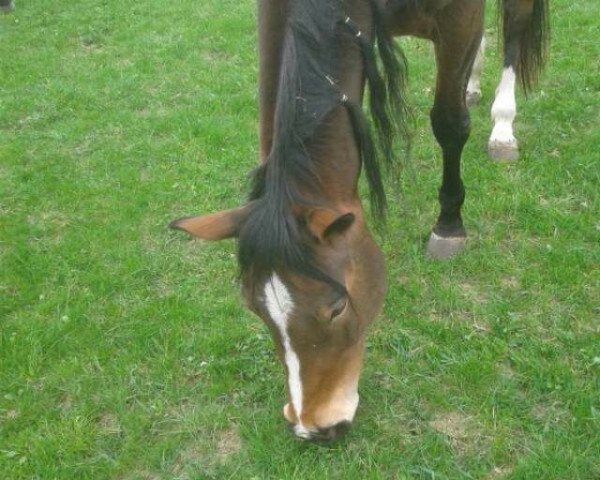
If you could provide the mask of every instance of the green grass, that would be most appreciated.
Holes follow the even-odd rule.
[[[600,38],[595,1],[552,1],[553,44],[547,73],[527,101],[520,95],[517,131],[523,157],[515,165],[494,165],[485,155],[490,103],[500,68],[495,48],[488,48],[482,104],[472,111],[473,134],[464,154],[464,177],[468,193],[463,215],[471,238],[465,253],[448,264],[425,259],[422,245],[435,219],[441,158],[427,121],[434,75],[430,44],[403,39],[410,62],[410,95],[416,118],[414,155],[403,175],[401,193],[391,192],[390,224],[378,236],[386,254],[390,286],[384,314],[371,328],[356,425],[345,440],[327,449],[297,441],[287,431],[281,414],[285,384],[266,328],[245,310],[238,297],[234,243],[202,244],[165,229],[169,220],[184,214],[213,211],[241,203],[247,190],[247,173],[257,162],[256,57],[255,2],[249,0],[21,2],[13,14],[0,17],[0,474],[2,479],[267,479],[600,479],[600,203],[600,79]],[[490,44],[496,43],[492,15],[489,11]]]

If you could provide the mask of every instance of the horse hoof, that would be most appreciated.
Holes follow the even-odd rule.
[[[14,9],[14,4],[12,1],[12,0],[5,4],[0,5],[0,10],[4,13],[9,13],[13,11]]]
[[[518,160],[519,155],[517,142],[516,141],[506,142],[493,141],[488,143],[488,153],[492,160],[503,162],[512,162]]]
[[[467,92],[466,97],[466,103],[469,108],[476,105],[480,102],[482,96],[481,91],[473,91],[471,92]]]
[[[443,237],[432,231],[427,246],[427,255],[432,258],[443,260],[449,259],[453,257],[463,250],[466,242],[466,236],[460,237]]]

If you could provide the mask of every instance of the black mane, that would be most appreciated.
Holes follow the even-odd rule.
[[[386,202],[376,151],[368,124],[360,106],[350,101],[337,89],[336,80],[341,75],[338,55],[342,42],[354,42],[360,49],[370,94],[369,103],[380,149],[385,161],[391,164],[393,135],[396,125],[404,132],[403,118],[405,109],[401,93],[404,83],[405,63],[403,55],[396,55],[391,38],[384,30],[381,14],[375,0],[364,0],[371,8],[374,25],[374,35],[377,42],[382,68],[378,68],[373,42],[364,35],[358,35],[357,26],[345,14],[342,0],[293,0],[290,7],[284,42],[275,115],[275,136],[269,158],[254,174],[251,195],[252,206],[247,219],[239,234],[239,259],[242,275],[265,276],[278,268],[286,267],[305,275],[331,282],[314,264],[310,250],[302,240],[297,221],[292,212],[292,205],[304,205],[311,204],[299,193],[304,187],[319,185],[314,159],[309,155],[307,148],[330,113],[339,108],[346,108],[350,118],[362,165],[366,173],[373,210],[378,217],[384,218]]]

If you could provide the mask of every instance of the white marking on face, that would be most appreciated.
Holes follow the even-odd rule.
[[[477,52],[472,69],[471,75],[468,82],[467,89],[467,95],[474,95],[481,96],[481,92],[480,81],[483,68],[485,47],[486,44],[485,37],[482,37],[481,43]]]
[[[343,421],[353,422],[354,417],[359,403],[358,384],[358,376],[355,379],[340,388],[335,392],[328,411],[320,412],[324,417],[322,421],[323,424],[331,426],[331,422],[327,422],[328,419],[334,419],[333,424]]]
[[[510,66],[504,69],[501,80],[496,91],[496,97],[492,107],[491,115],[494,123],[493,130],[490,139],[490,144],[510,144],[516,142],[513,132],[512,124],[516,115],[515,83],[516,77],[514,67]]]
[[[280,334],[284,354],[284,358],[288,372],[288,384],[292,403],[299,423],[295,427],[295,431],[298,436],[308,436],[309,432],[301,424],[300,417],[302,412],[303,392],[300,374],[300,364],[299,359],[292,347],[287,329],[290,316],[294,308],[294,304],[288,290],[277,274],[273,274],[268,282],[266,282],[264,291],[265,297],[266,307],[270,315]]]

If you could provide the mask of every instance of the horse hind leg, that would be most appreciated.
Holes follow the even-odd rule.
[[[467,236],[461,216],[461,209],[465,196],[465,189],[461,178],[460,165],[462,152],[470,132],[470,120],[466,102],[466,86],[478,48],[481,44],[483,25],[483,2],[474,2],[470,0],[455,1],[447,8],[457,8],[456,12],[441,12],[438,22],[438,36],[434,39],[437,68],[436,93],[433,107],[430,115],[433,132],[442,149],[443,161],[442,185],[439,191],[440,214],[431,234],[427,247],[427,254],[433,258],[444,259],[452,257],[464,248]],[[471,24],[470,28],[464,27]]]
[[[505,63],[500,82],[496,90],[496,95],[492,106],[491,113],[493,124],[493,128],[488,143],[488,153],[493,160],[500,161],[514,161],[518,159],[518,143],[513,131],[513,125],[516,114],[516,104],[515,89],[516,77],[514,59],[514,55],[509,47],[509,51],[505,53]]]
[[[466,97],[466,101],[468,108],[476,105],[480,102],[482,95],[480,82],[483,69],[486,41],[484,36],[482,36],[481,42],[474,61],[473,66],[469,80],[467,84]]]
[[[547,27],[547,0],[503,0],[501,4],[502,30],[504,41],[504,63],[502,77],[497,89],[491,113],[494,126],[488,144],[488,152],[492,159],[502,161],[515,161],[519,156],[518,143],[513,131],[513,123],[517,113],[516,109],[515,88],[517,76],[526,90],[539,72],[543,64]]]

